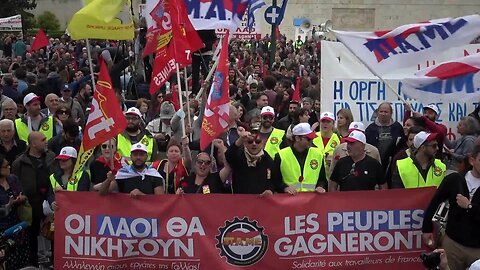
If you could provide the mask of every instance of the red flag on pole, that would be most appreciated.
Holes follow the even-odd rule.
[[[301,77],[297,77],[296,82],[295,88],[294,91],[292,98],[293,102],[294,101],[300,102],[300,87]]]
[[[39,29],[36,34],[35,38],[31,46],[31,51],[36,51],[40,49],[49,45],[49,41],[47,36],[42,29]]]
[[[149,91],[151,95],[154,95],[167,81],[170,77],[176,70],[176,61],[174,57],[172,43],[167,48],[160,51],[156,54],[154,62],[152,74],[152,78]]]
[[[124,131],[127,125],[126,119],[113,89],[110,77],[106,63],[102,59],[99,77],[96,86],[96,90],[92,102],[91,110],[86,124],[82,142],[85,151],[89,150],[114,137],[123,131]]]
[[[204,117],[202,124],[200,138],[200,147],[202,151],[216,138],[227,129],[229,117],[229,79],[228,74],[229,70],[228,57],[228,42],[229,32],[228,30],[223,39],[222,46],[218,62],[218,67],[215,73],[213,81],[205,109]]]
[[[189,19],[184,0],[170,0],[171,4],[170,8],[172,25],[172,31],[174,51],[175,58],[180,67],[189,66],[192,62],[192,54],[200,49],[204,46],[203,42],[194,28]]]
[[[178,111],[180,108],[179,96],[178,92],[178,88],[176,84],[171,84],[172,92],[171,90],[172,97],[171,101],[175,109],[175,111]]]

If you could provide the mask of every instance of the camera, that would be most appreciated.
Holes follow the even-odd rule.
[[[442,255],[438,252],[433,252],[429,253],[423,253],[419,256],[422,260],[424,266],[428,269],[438,269],[438,267],[440,264],[441,260],[440,255]]]

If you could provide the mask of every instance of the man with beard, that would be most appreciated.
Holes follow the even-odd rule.
[[[435,155],[438,149],[437,134],[435,133],[429,133],[422,131],[415,135],[413,140],[413,144],[416,149],[415,153],[404,159],[398,160],[396,164],[397,168],[392,175],[392,186],[398,188],[412,188],[434,186],[438,187],[444,179],[446,171],[446,165],[440,160],[435,158]]]
[[[118,135],[117,144],[117,148],[120,155],[128,159],[130,158],[130,150],[133,144],[142,143],[146,147],[148,156],[146,161],[153,161],[158,159],[158,148],[156,140],[154,140],[150,133],[141,127],[142,120],[141,119],[142,113],[136,108],[131,106],[125,113],[126,118],[127,122],[127,126],[126,130]]]
[[[114,175],[111,171],[107,173],[107,178],[100,187],[99,192],[103,195],[115,190],[117,190],[121,193],[128,193],[133,198],[143,195],[149,194],[153,194],[157,195],[164,194],[163,184],[164,180],[158,172],[157,170],[146,164],[147,158],[147,147],[140,143],[132,145],[130,150],[132,165],[127,165],[123,167]]]
[[[92,89],[90,85],[87,83],[80,83],[79,91],[75,97],[74,100],[78,102],[82,108],[84,112],[86,112],[90,105],[90,98],[92,93]]]
[[[259,136],[258,131],[247,132],[242,126],[237,128],[239,138],[228,148],[228,149],[225,155],[228,165],[236,170],[232,170],[232,192],[235,194],[260,194],[262,195],[273,194],[274,188],[273,183],[271,180],[271,169],[273,165],[273,161],[268,154],[263,151],[264,142]]]
[[[38,237],[40,230],[40,223],[43,217],[43,211],[42,207],[43,201],[49,199],[47,194],[52,194],[49,177],[54,171],[54,162],[55,154],[47,149],[47,138],[43,133],[34,131],[28,135],[28,142],[29,146],[26,152],[16,159],[12,166],[12,173],[17,176],[21,184],[23,192],[27,197],[29,202],[32,207],[32,221],[29,232],[30,244],[30,265],[38,267]],[[52,201],[51,197],[48,201]]]
[[[285,134],[285,130],[277,129],[273,127],[273,123],[275,119],[275,113],[273,108],[269,106],[264,106],[261,111],[261,124],[259,137],[264,141],[266,141],[264,151],[273,159],[280,149]]]
[[[23,100],[23,104],[26,109],[26,114],[21,118],[16,119],[15,122],[16,132],[19,139],[27,142],[29,134],[33,131],[38,131],[45,135],[47,140],[51,139],[55,134],[55,125],[52,116],[48,116],[41,114],[40,99],[38,96],[33,93],[30,93],[25,96]]]
[[[293,116],[295,111],[299,108],[299,104],[298,101],[292,100],[289,103],[288,114],[282,118],[277,122],[276,128],[283,130],[285,130],[292,124],[293,120]]]
[[[320,149],[312,146],[312,141],[316,136],[308,123],[301,123],[292,128],[293,138],[293,145],[280,150],[275,157],[272,172],[272,178],[278,191],[287,193],[294,195],[298,192],[310,192],[325,193],[327,186],[327,182],[322,153]]]

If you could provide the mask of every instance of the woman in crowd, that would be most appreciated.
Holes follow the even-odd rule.
[[[63,129],[63,124],[67,119],[72,118],[71,110],[70,109],[67,105],[61,104],[58,107],[57,111],[54,114],[55,126],[57,134],[58,134],[62,133]]]
[[[6,214],[0,218],[0,231],[4,231],[9,228],[21,222],[18,209],[27,201],[26,196],[23,195],[21,185],[17,177],[10,172],[10,165],[6,159],[2,156],[0,156],[0,204],[6,207]],[[15,246],[6,253],[6,269],[12,269],[17,270],[28,265],[29,247],[28,234],[26,229],[15,234],[12,239],[15,243]]]
[[[337,113],[337,123],[336,127],[337,131],[337,135],[341,138],[347,137],[350,133],[349,130],[349,126],[353,121],[353,115],[350,109],[345,108],[341,108]]]
[[[447,159],[447,169],[454,170],[459,172],[463,172],[465,168],[465,160],[468,155],[472,152],[477,135],[478,131],[478,123],[475,118],[469,116],[461,118],[457,126],[457,131],[460,137],[453,141],[448,140],[448,136],[445,142],[445,152]]]
[[[148,111],[147,115],[149,119],[153,119],[157,118],[160,113],[160,107],[161,105],[164,101],[164,92],[162,91],[158,91],[154,96],[153,94],[150,103],[149,111]]]
[[[205,152],[201,152],[196,156],[195,165],[195,172],[185,177],[181,182],[176,192],[177,194],[188,193],[198,193],[202,194],[217,193],[225,193],[225,189],[223,184],[229,175],[231,171],[230,167],[225,163],[225,154],[226,148],[221,140],[216,139],[213,143],[218,150],[217,161],[225,165],[219,172],[212,173],[212,160],[209,154]]]
[[[289,103],[293,94],[293,89],[290,88],[283,91],[282,95],[277,94],[274,104],[274,109],[277,114],[275,119],[280,119],[287,115],[288,115],[288,113]]]
[[[100,156],[90,164],[89,169],[90,167],[91,182],[94,186],[95,191],[97,189],[95,185],[102,183],[107,178],[107,174],[110,170],[115,175],[118,170],[122,167],[122,158],[116,150],[117,141],[113,138],[103,143],[98,147],[100,150]]]
[[[167,153],[167,159],[162,159],[164,160],[154,162],[152,165],[160,174],[164,178],[165,182],[164,189],[165,187],[165,194],[174,194],[180,185],[180,181],[185,177],[188,176],[188,172],[191,165],[191,154],[189,146],[189,141],[188,137],[183,137],[180,145],[180,143],[174,139],[170,139],[166,149]]]
[[[71,191],[90,191],[90,181],[88,173],[84,171],[81,171],[74,176],[73,173],[74,168],[77,158],[77,151],[72,147],[68,146],[62,148],[59,155],[55,158],[57,159],[59,164],[59,170],[50,176],[50,181],[52,188],[53,192],[60,190]],[[76,181],[72,181],[73,178]]]
[[[149,111],[149,107],[148,100],[144,98],[139,98],[136,103],[135,107],[141,112],[142,116],[141,118],[142,118],[144,125],[144,127],[149,120],[147,113]]]
[[[316,132],[317,136],[318,137],[313,140],[313,144],[317,147],[322,150],[324,157],[324,161],[325,167],[327,174],[327,178],[329,175],[331,162],[333,158],[333,154],[336,148],[340,143],[340,139],[338,135],[334,132],[334,128],[335,124],[334,114],[330,112],[322,112],[320,116],[320,132]]]

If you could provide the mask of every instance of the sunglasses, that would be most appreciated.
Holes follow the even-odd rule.
[[[196,163],[200,165],[210,165],[211,163],[211,161],[209,160],[197,160]]]
[[[163,99],[163,96],[157,96],[157,99]]]
[[[102,149],[106,149],[110,147],[111,148],[113,148],[113,145],[111,146],[107,144],[102,144],[101,147]]]
[[[250,140],[246,142],[249,144],[253,144],[254,143],[258,145],[259,144],[262,142],[262,139],[258,138],[254,140]]]
[[[61,111],[60,110],[58,114],[65,115],[70,115],[70,112],[62,110]]]

